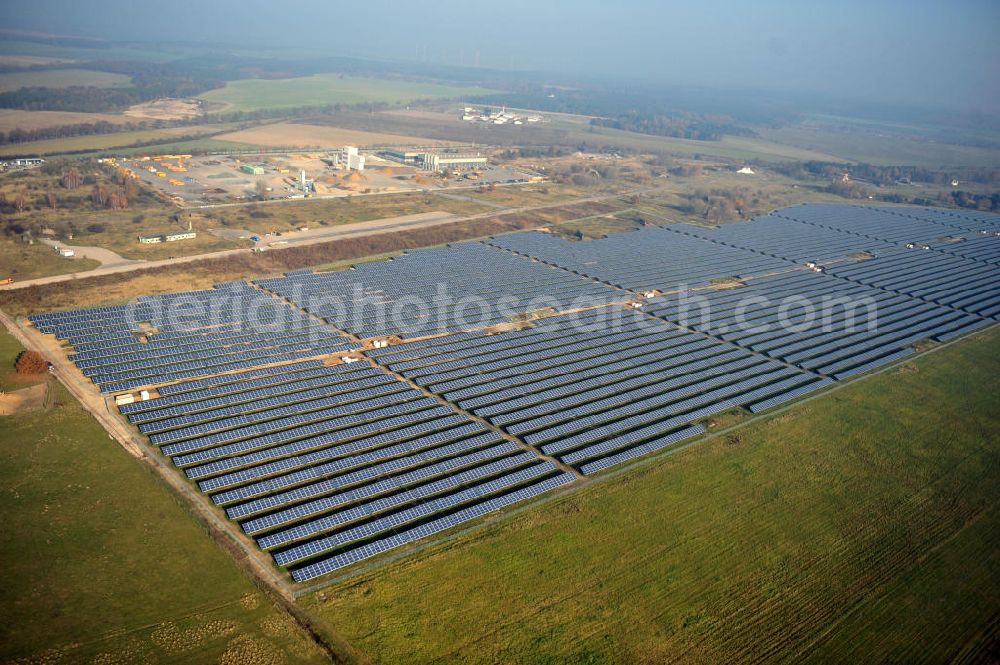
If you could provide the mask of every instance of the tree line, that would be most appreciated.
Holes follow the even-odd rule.
[[[12,129],[7,132],[0,131],[0,145],[25,143],[43,140],[80,136],[108,134],[127,131],[136,131],[148,129],[161,123],[134,122],[122,123],[114,123],[106,121],[97,121],[99,122],[70,124],[28,130],[19,128]]]
[[[1000,183],[1000,169],[993,167],[965,167],[945,169],[903,165],[881,166],[863,163],[849,164],[813,160],[800,162],[787,162],[766,165],[771,169],[793,178],[804,179],[809,177],[832,178],[840,176],[847,172],[853,180],[861,180],[872,185],[883,186],[907,181],[943,185],[948,185],[954,180],[984,184]]]
[[[756,136],[756,132],[747,127],[735,123],[732,119],[725,116],[704,115],[692,113],[671,114],[630,111],[624,114],[609,118],[593,118],[590,125],[606,127],[651,135],[706,141],[720,140],[724,135],[747,136]]]
[[[89,69],[127,75],[132,80],[128,86],[109,88],[90,86],[73,86],[62,88],[31,86],[0,93],[0,108],[10,108],[23,110],[73,111],[78,112],[110,112],[123,110],[133,105],[165,97],[192,97],[225,84],[225,79],[213,74],[208,69],[177,66],[172,63],[145,63],[125,61],[98,61],[85,65]]]

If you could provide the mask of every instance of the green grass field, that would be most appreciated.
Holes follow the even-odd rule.
[[[976,662],[997,646],[1000,614],[999,519],[1000,421],[994,397],[1000,392],[1000,334],[994,329],[774,416],[626,472],[503,521],[312,594],[303,602],[376,662],[620,663],[805,661],[826,662],[942,662],[961,656]]]
[[[14,39],[0,39],[0,54],[38,56],[86,61],[95,59],[118,60],[132,60],[154,62],[161,62],[181,57],[187,53],[178,52],[176,46],[170,52],[157,50],[146,45],[126,46],[114,46],[98,49],[58,45],[32,41],[22,41]],[[201,51],[191,50],[191,55]]]
[[[54,383],[53,406],[44,411],[0,417],[0,478],[4,523],[0,545],[0,661],[60,663],[218,662],[227,663],[325,663],[322,651],[245,576],[144,464],[128,456],[60,385]]]
[[[58,155],[71,154],[77,157],[97,156],[111,152],[117,155],[170,153],[184,149],[211,150],[225,151],[252,148],[249,144],[206,138],[180,141],[176,138],[180,133],[195,136],[201,133],[212,133],[224,131],[227,125],[214,126],[208,125],[158,130],[144,130],[71,137],[5,145],[0,147],[0,157],[19,155]],[[139,143],[152,145],[134,146]]]
[[[321,74],[313,76],[285,79],[248,79],[230,82],[223,88],[206,92],[199,97],[217,106],[218,111],[248,111],[266,108],[282,108],[336,104],[355,104],[369,102],[404,103],[422,99],[439,99],[488,94],[492,91],[480,88],[371,78],[341,76],[337,74]]]
[[[585,119],[562,116],[551,121],[551,128],[566,130],[568,139],[590,145],[609,144],[640,151],[664,151],[682,155],[711,157],[739,160],[756,159],[767,162],[798,160],[843,161],[843,159],[820,150],[780,143],[762,138],[727,136],[717,141],[700,141],[643,134],[624,130],[588,125]]]
[[[764,129],[759,132],[767,140],[803,150],[811,150],[835,155],[837,159],[855,161],[879,165],[906,165],[936,168],[952,166],[973,167],[995,167],[1000,165],[1000,150],[983,147],[952,144],[937,140],[923,140],[914,134],[907,135],[884,133],[872,128],[863,126],[846,129],[842,127],[802,124],[772,129]]]
[[[2,237],[0,244],[0,279],[12,278],[16,281],[20,281],[53,275],[90,270],[99,266],[99,261],[81,258],[67,259],[59,256],[52,247],[39,243],[32,245]]]
[[[0,92],[6,92],[15,90],[25,87],[37,87],[64,88],[73,86],[112,87],[123,87],[129,85],[130,78],[121,74],[79,69],[69,68],[33,71],[0,73]]]
[[[473,201],[458,200],[415,192],[352,197],[280,201],[264,204],[254,204],[217,208],[207,211],[214,225],[263,233],[273,230],[288,231],[303,225],[315,228],[362,222],[393,217],[438,211],[449,212],[461,216],[489,211],[493,209]]]
[[[568,201],[585,196],[585,192],[566,185],[551,183],[498,187],[493,191],[480,191],[473,189],[462,192],[462,196],[510,207],[523,207]]]
[[[18,375],[14,369],[16,360],[23,348],[6,330],[0,327],[0,392],[16,390],[43,382],[48,378],[49,374],[33,375]]]

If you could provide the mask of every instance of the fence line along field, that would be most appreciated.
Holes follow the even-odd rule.
[[[225,87],[204,93],[198,97],[209,103],[211,108],[223,112],[336,104],[385,103],[395,104],[427,99],[444,99],[489,94],[490,90],[477,87],[346,76],[334,74],[318,74],[313,76],[285,79],[246,79],[229,82]]]

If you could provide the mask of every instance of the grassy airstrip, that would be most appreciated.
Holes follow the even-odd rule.
[[[417,100],[453,98],[486,94],[492,92],[482,88],[359,77],[349,77],[336,74],[320,74],[312,76],[286,79],[247,79],[229,82],[224,88],[209,91],[199,96],[203,100],[217,105],[220,111],[250,111],[267,108],[287,108],[333,104],[384,103],[403,103]]]
[[[378,662],[465,662],[576,663],[751,662],[775,660],[935,662],[979,654],[997,641],[1000,612],[1000,518],[997,514],[1000,426],[995,397],[1000,391],[1000,334],[993,330],[681,452],[525,512],[513,518],[326,589],[306,598],[306,605]]]

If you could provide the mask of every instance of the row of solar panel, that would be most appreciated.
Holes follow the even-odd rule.
[[[364,560],[446,530],[558,488],[573,481],[574,477],[566,472],[485,500],[421,523],[413,527],[396,530],[363,543],[358,546],[292,569],[292,577],[297,582],[305,582]]]
[[[785,389],[791,377],[799,383],[818,382],[819,378],[658,322],[640,314],[632,314],[613,331],[577,329],[557,319],[545,319],[535,329],[475,337],[443,343],[439,339],[405,345],[399,353],[374,353],[378,361],[533,445],[572,464],[584,464],[654,440],[666,440],[693,421],[687,412],[696,410],[699,418],[709,414],[721,403],[721,411],[739,404],[740,396],[774,387],[774,393]],[[635,436],[640,424],[646,428]]]
[[[890,362],[898,357],[897,352],[922,339],[939,337],[950,332],[979,324],[982,319],[946,308],[815,273],[789,273],[749,281],[744,289],[700,293],[697,306],[685,311],[685,294],[674,294],[653,300],[646,309],[649,313],[708,333],[753,351],[827,375],[849,376],[851,368],[863,365],[870,369],[880,362]]]

